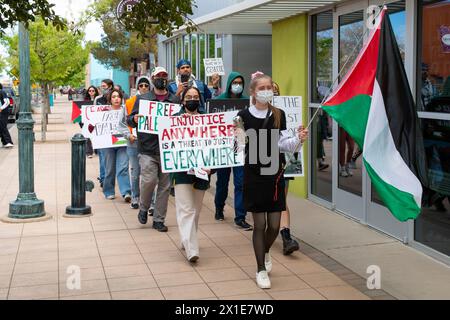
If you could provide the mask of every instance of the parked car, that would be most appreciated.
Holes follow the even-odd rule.
[[[9,112],[8,122],[13,123],[18,119],[18,115],[19,107],[18,97],[15,93],[13,88],[11,87],[3,87],[3,91],[6,93],[9,100],[9,106],[6,108],[10,111]]]

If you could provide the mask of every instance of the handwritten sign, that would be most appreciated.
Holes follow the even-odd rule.
[[[206,58],[208,59],[203,59],[204,63],[205,71],[206,76],[211,76],[216,73],[221,76],[225,75],[225,72],[222,58]]]
[[[207,100],[206,105],[207,103],[207,113],[212,113],[241,110],[245,109],[249,107],[249,100],[247,99],[213,99],[211,100]]]
[[[287,132],[281,133],[291,136],[298,135],[297,130],[302,123],[302,96],[275,96],[273,99],[273,105],[281,109],[285,112],[286,118],[286,122]],[[289,153],[285,153],[285,157],[286,161],[289,161],[284,176],[287,177],[300,177],[304,176],[304,170],[303,145],[301,151],[295,154]]]
[[[175,172],[186,172],[192,169],[198,169],[207,168],[211,169],[228,167],[241,166],[244,164],[244,152],[234,148],[235,144],[235,139],[233,129],[233,117],[237,116],[237,111],[211,114],[173,116],[171,117],[161,117],[159,121],[159,141],[161,156],[162,171],[166,173]]]
[[[103,106],[93,105],[91,106],[83,106],[82,109],[83,134],[86,137],[91,139],[94,149],[118,147],[125,147],[127,142],[123,134],[119,133],[117,129],[123,113],[123,110],[111,110],[111,106],[105,105]]]
[[[143,116],[138,119],[137,131],[143,133],[154,134],[158,134],[159,121],[160,117],[171,116],[179,112],[181,108],[181,105],[167,102],[151,101],[145,100],[141,100],[139,106],[139,114]]]

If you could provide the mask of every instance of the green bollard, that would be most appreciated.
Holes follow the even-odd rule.
[[[71,185],[71,206],[66,207],[66,215],[71,216],[82,216],[91,215],[91,207],[86,204],[86,191],[92,191],[94,187],[93,181],[86,181],[86,147],[87,139],[82,134],[78,133],[71,138],[72,148],[72,164]]]

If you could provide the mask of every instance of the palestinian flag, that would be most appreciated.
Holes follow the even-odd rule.
[[[417,113],[393,30],[385,7],[380,14],[378,22],[350,70],[332,95],[323,103],[322,108],[343,127],[363,151],[363,162],[374,186],[379,195],[393,215],[400,221],[416,218],[421,211],[422,184],[426,186],[426,173],[423,143],[418,121]]]
[[[91,105],[94,103],[91,101],[72,101],[72,110],[71,121],[74,123],[81,123],[82,113],[82,106],[85,105]]]
[[[121,135],[120,136],[118,135],[113,135],[111,136],[112,138],[112,145],[125,145],[127,142],[125,138]]]

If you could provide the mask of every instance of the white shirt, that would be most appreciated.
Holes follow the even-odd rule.
[[[297,152],[301,149],[302,145],[298,136],[290,136],[288,130],[280,130],[280,138],[278,142],[278,146],[281,152]],[[267,108],[263,110],[257,108],[252,104],[249,108],[249,112],[255,117],[259,119],[265,119],[267,112]],[[269,117],[271,116],[272,112],[270,112]]]

